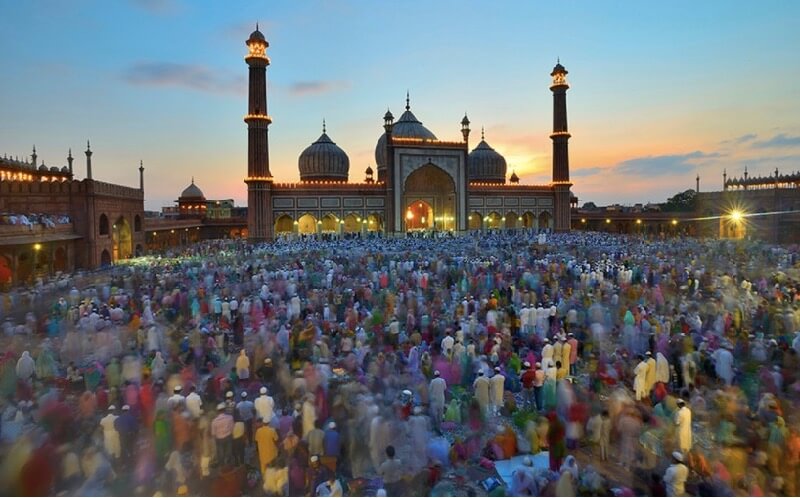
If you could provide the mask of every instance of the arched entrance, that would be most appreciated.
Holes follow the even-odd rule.
[[[529,212],[525,212],[522,216],[522,226],[525,228],[533,228],[534,224],[535,217],[534,217],[533,213]]]
[[[482,217],[481,213],[477,212],[473,212],[468,216],[468,220],[469,230],[480,230],[482,227]]]
[[[373,213],[368,216],[367,230],[371,232],[383,232],[383,222],[381,216]]]
[[[336,217],[331,214],[327,214],[322,218],[321,231],[323,233],[336,233],[338,226],[338,221]]]
[[[287,215],[281,215],[275,222],[275,234],[282,234],[291,233],[293,230],[293,221],[291,217]]]
[[[59,247],[54,251],[53,264],[53,270],[56,272],[62,272],[66,271],[67,267],[67,256],[66,251],[64,247]]]
[[[502,228],[503,224],[502,217],[496,212],[492,212],[485,218],[485,227],[488,229],[497,229]]]
[[[103,250],[101,254],[101,266],[105,267],[110,265],[111,263],[111,256],[108,250]]]
[[[545,211],[539,214],[538,221],[538,227],[541,229],[548,228],[552,228],[552,217],[549,212]]]
[[[343,228],[345,233],[356,233],[360,231],[360,218],[355,214],[351,213],[344,218],[344,224]]]
[[[413,202],[406,207],[406,212],[405,216],[406,224],[406,230],[409,231],[425,230],[433,228],[434,224],[433,215],[433,208],[427,201],[418,200]]]
[[[315,234],[317,231],[317,220],[313,215],[309,214],[305,214],[298,219],[298,233],[306,235],[307,234]]]
[[[434,164],[429,163],[419,168],[409,175],[405,182],[403,194],[403,218],[406,231],[431,229],[440,230],[455,230],[457,226],[456,213],[456,193],[455,184],[451,176]]]
[[[113,225],[112,235],[113,245],[113,261],[130,258],[132,254],[132,237],[130,224],[128,222],[123,216],[120,216]]]
[[[511,211],[506,214],[505,219],[505,228],[509,229],[513,229],[517,227],[518,217],[518,216],[515,212]]]

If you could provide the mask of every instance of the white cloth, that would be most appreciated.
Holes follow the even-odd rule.
[[[691,449],[692,443],[691,411],[688,407],[684,406],[677,411],[675,415],[675,424],[677,425],[678,431],[679,449],[685,454]]]
[[[260,420],[266,419],[268,421],[273,418],[274,408],[274,401],[272,397],[265,394],[257,397],[254,403],[255,408],[257,415]]]
[[[688,478],[688,470],[687,466],[681,463],[674,463],[667,468],[664,477],[664,481],[666,488],[666,496],[683,496],[685,493],[685,483]]]

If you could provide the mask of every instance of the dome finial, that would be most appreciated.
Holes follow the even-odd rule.
[[[410,94],[408,90],[407,91],[406,102],[406,106],[405,108],[407,111],[410,110]]]
[[[482,126],[481,129],[481,139],[484,140],[485,140],[485,133],[484,126]]]
[[[257,32],[259,29],[259,24],[257,20],[256,24],[256,28],[255,28]]]
[[[192,175],[191,180],[191,184],[194,185],[194,178]]]
[[[326,133],[326,121],[324,117],[323,120],[323,124],[322,129],[323,133]]]

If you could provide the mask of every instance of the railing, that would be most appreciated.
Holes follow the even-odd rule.
[[[73,223],[63,224],[58,224],[51,228],[41,224],[37,223],[30,226],[22,225],[4,225],[0,224],[0,243],[3,237],[35,235],[58,234],[70,234],[74,233],[74,227]]]

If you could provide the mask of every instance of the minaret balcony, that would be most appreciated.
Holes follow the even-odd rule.
[[[268,124],[272,124],[272,120],[270,116],[265,114],[248,114],[243,117],[245,122],[256,121],[262,121]]]

